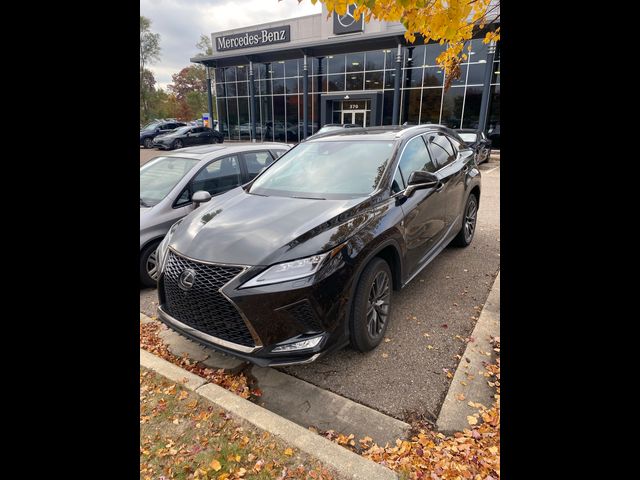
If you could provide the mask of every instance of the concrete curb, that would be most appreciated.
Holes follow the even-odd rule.
[[[203,379],[167,361],[140,349],[140,365],[187,387],[221,408],[256,427],[280,438],[288,444],[316,459],[334,471],[341,478],[357,480],[397,480],[399,476],[391,470],[352,452],[298,425],[240,397],[215,384],[208,383]]]
[[[498,273],[472,334],[474,341],[468,343],[462,358],[458,366],[440,411],[436,424],[438,430],[445,434],[451,434],[469,427],[467,416],[476,413],[477,409],[469,406],[467,402],[475,402],[490,408],[493,401],[493,390],[487,383],[487,378],[479,374],[485,371],[483,363],[491,360],[492,347],[489,338],[500,335],[500,273]],[[460,394],[464,395],[464,401],[457,398]]]

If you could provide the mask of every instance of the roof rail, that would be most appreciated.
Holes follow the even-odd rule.
[[[426,123],[424,124],[408,126],[399,131],[396,135],[396,138],[398,138],[407,132],[411,132],[418,129],[430,128],[434,127],[441,128],[447,128],[446,126],[439,124]]]

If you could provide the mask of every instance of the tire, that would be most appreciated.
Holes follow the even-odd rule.
[[[221,136],[217,138],[216,142],[221,144],[222,143],[223,143],[224,138],[225,137]]]
[[[478,200],[475,194],[471,194],[468,198],[465,206],[462,226],[456,237],[452,240],[451,244],[460,247],[467,247],[472,242],[476,229],[478,206]]]
[[[145,149],[149,149],[153,148],[153,139],[149,137],[148,137],[144,139],[143,144]]]
[[[175,149],[179,149],[184,147],[182,146],[184,146],[182,141],[178,139],[173,142],[172,148]]]
[[[386,261],[380,258],[374,258],[365,268],[360,277],[354,297],[354,304],[349,325],[351,346],[361,352],[367,352],[378,346],[381,342],[387,329],[390,317],[392,289],[392,272]],[[371,304],[372,297],[378,298],[377,302],[384,302],[376,307]],[[381,291],[376,292],[376,285]],[[383,320],[382,325],[378,320]],[[382,307],[386,304],[386,309]]]
[[[140,271],[140,283],[146,287],[157,287],[157,278],[152,277],[149,271],[150,263],[154,261],[155,256],[155,252],[161,240],[157,240],[147,245],[140,253],[140,263],[139,267]]]

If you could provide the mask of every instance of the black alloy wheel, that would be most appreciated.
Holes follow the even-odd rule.
[[[173,146],[174,149],[178,149],[183,148],[183,143],[180,139],[174,141]]]
[[[153,146],[153,141],[150,137],[146,137],[143,142],[144,144],[144,148],[149,149],[151,149]]]
[[[354,299],[354,306],[350,321],[350,331],[351,345],[357,350],[364,352],[371,350],[381,343],[389,323],[392,291],[392,274],[389,266],[386,261],[380,258],[375,258],[367,265],[360,278]]]
[[[452,244],[462,247],[466,247],[472,242],[476,227],[478,208],[478,201],[475,195],[471,194],[468,199],[464,211],[463,224],[457,236],[453,239]]]

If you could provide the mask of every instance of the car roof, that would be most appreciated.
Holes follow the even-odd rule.
[[[443,125],[435,124],[422,124],[424,125],[406,126],[385,126],[367,127],[349,128],[334,130],[324,133],[320,133],[308,138],[305,142],[326,141],[335,141],[347,139],[351,140],[387,140],[391,141],[409,137],[415,134],[426,133],[430,131],[440,131],[455,135],[455,132]]]
[[[263,143],[240,143],[224,145],[206,145],[182,148],[161,156],[189,158],[199,160],[209,160],[217,157],[222,154],[232,154],[240,152],[278,148],[284,148],[288,149],[292,147],[290,144],[274,142],[267,142]]]

